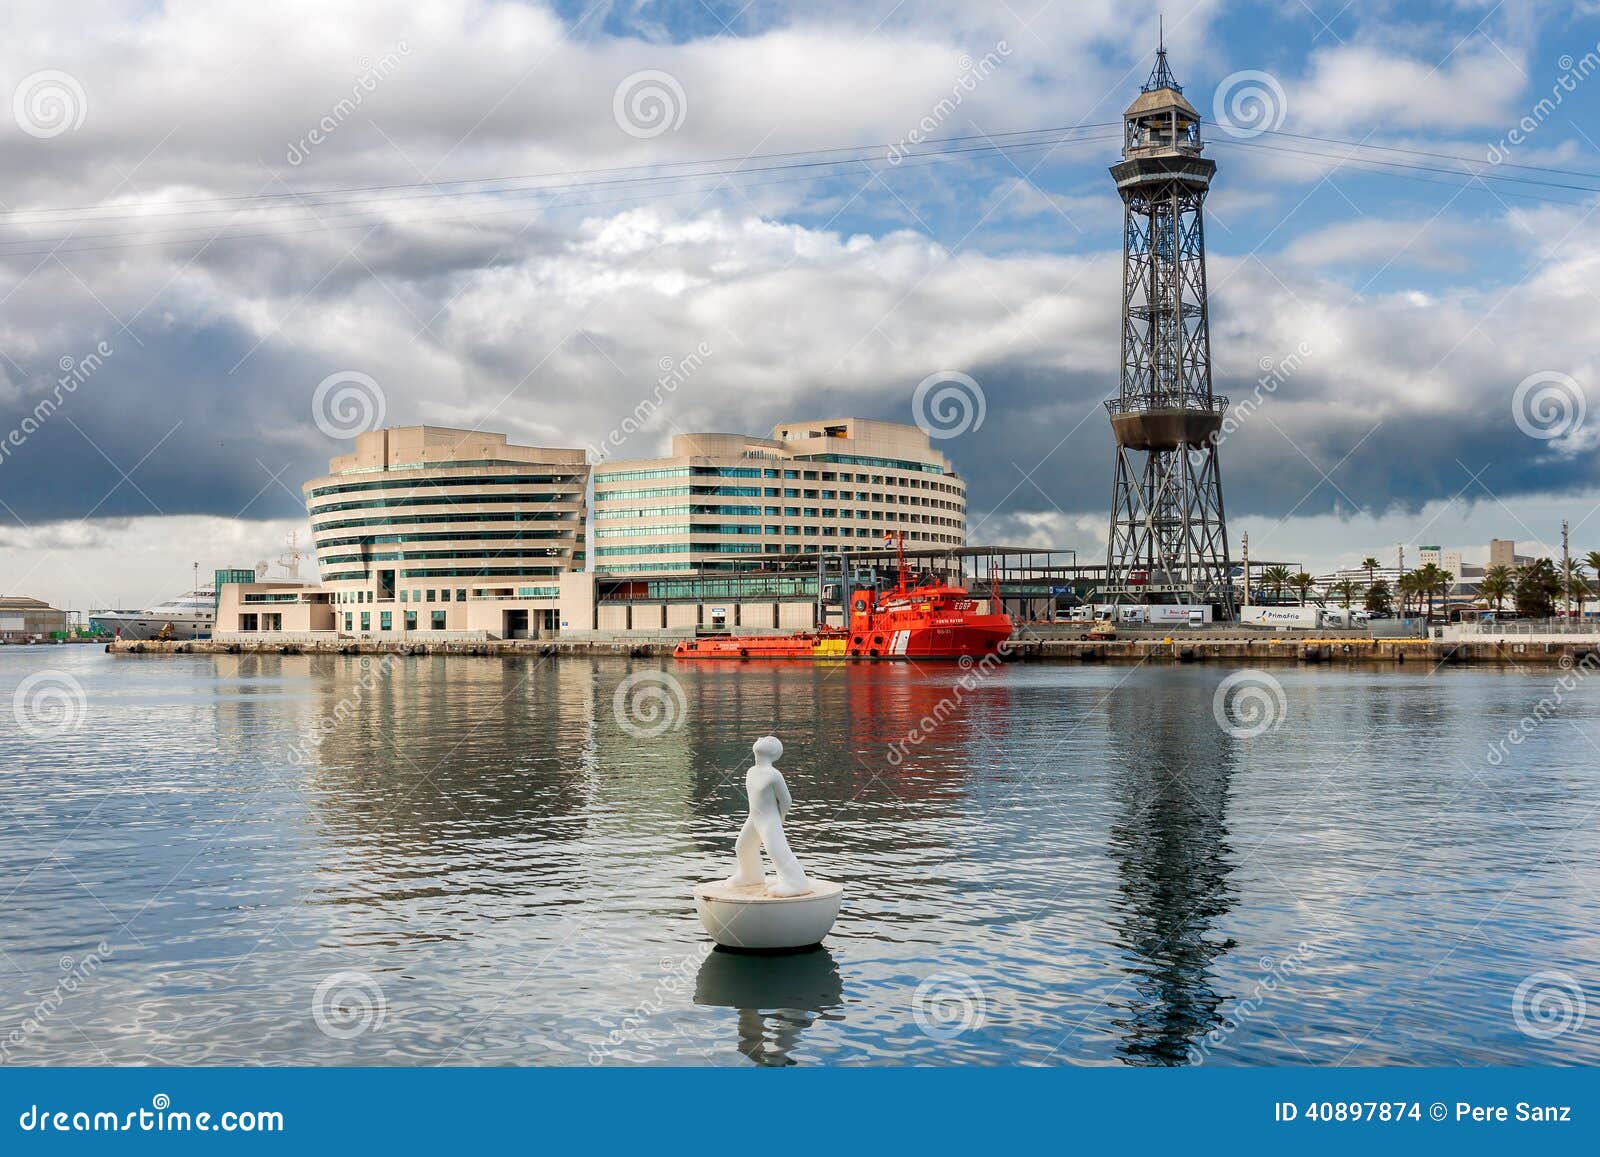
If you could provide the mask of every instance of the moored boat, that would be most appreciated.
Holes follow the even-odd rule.
[[[997,607],[997,599],[975,596],[968,589],[933,579],[914,584],[907,582],[902,543],[899,552],[898,582],[886,593],[862,586],[851,593],[846,627],[809,630],[786,635],[735,635],[697,638],[679,643],[674,657],[689,660],[794,659],[900,659],[957,660],[994,654],[1013,632],[1012,618]]]

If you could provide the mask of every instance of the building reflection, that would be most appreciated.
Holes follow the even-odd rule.
[[[1111,924],[1128,961],[1123,1008],[1113,1022],[1121,1036],[1119,1051],[1129,1064],[1159,1066],[1185,1064],[1202,1036],[1220,1022],[1219,1009],[1226,997],[1215,989],[1214,962],[1234,944],[1214,931],[1216,923],[1229,909],[1233,899],[1226,813],[1236,743],[1212,721],[1209,684],[1162,697],[1113,696],[1107,710],[1114,733],[1127,738],[1111,786],[1121,808],[1109,834],[1109,849],[1121,878]]]
[[[765,1068],[797,1065],[796,1053],[806,1030],[843,1004],[843,987],[836,961],[824,946],[807,952],[772,956],[735,953],[718,948],[708,953],[697,975],[694,1002],[698,1005],[737,1009],[737,1052]]]

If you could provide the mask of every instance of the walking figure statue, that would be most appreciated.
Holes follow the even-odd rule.
[[[736,840],[737,869],[726,884],[736,887],[766,884],[767,894],[777,897],[803,896],[812,890],[812,884],[790,847],[783,829],[783,821],[793,803],[783,775],[774,765],[784,752],[781,742],[774,735],[759,738],[753,745],[755,763],[746,775],[749,814]],[[777,873],[776,882],[767,883],[761,858],[763,845]]]

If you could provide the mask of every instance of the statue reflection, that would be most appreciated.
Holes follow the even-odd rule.
[[[1214,933],[1214,923],[1229,910],[1231,858],[1225,815],[1236,744],[1212,722],[1209,684],[1187,693],[1158,699],[1113,696],[1110,722],[1117,733],[1129,738],[1111,787],[1123,805],[1110,833],[1110,852],[1122,875],[1114,923],[1119,944],[1129,956],[1127,986],[1133,990],[1114,1024],[1123,1037],[1119,1050],[1129,1064],[1153,1066],[1184,1065],[1202,1036],[1220,1022],[1219,1008],[1226,998],[1215,990],[1213,963],[1235,943]]]
[[[842,983],[835,960],[825,947],[785,955],[754,955],[729,951],[719,947],[708,953],[698,973],[694,997],[696,1005],[737,1009],[738,1052],[763,1067],[783,1067],[798,1064],[795,1056],[804,1030],[843,1004]]]

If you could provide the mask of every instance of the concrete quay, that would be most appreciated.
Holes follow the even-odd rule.
[[[1347,663],[1438,666],[1450,664],[1571,667],[1587,659],[1590,665],[1600,664],[1600,642],[1575,640],[1558,642],[1444,641],[1425,639],[1375,639],[1354,632],[1245,635],[1225,630],[1129,633],[1113,640],[1089,640],[1021,632],[1013,639],[1009,655],[1013,660],[1100,663],[1221,663],[1231,665]],[[324,655],[399,655],[480,657],[544,656],[623,657],[670,656],[680,637],[640,637],[631,631],[627,637],[571,639],[380,640],[356,638],[284,640],[117,641],[107,645],[107,653],[118,655],[233,654]]]

